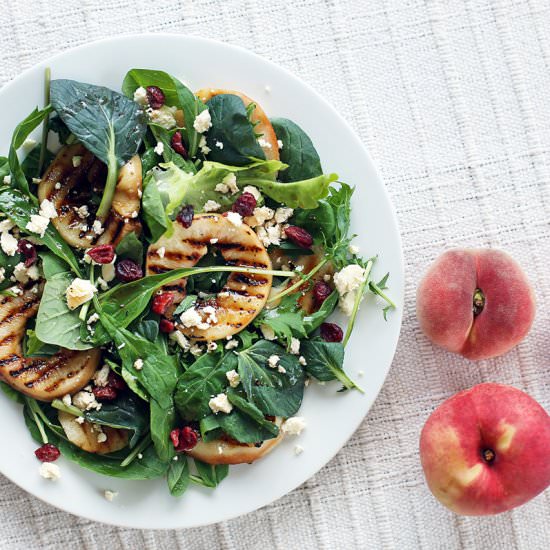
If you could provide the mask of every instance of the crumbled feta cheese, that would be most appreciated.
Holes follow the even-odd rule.
[[[276,368],[280,360],[280,357],[277,355],[271,355],[268,359],[268,363],[269,367],[274,368]]]
[[[97,401],[93,393],[83,390],[77,393],[72,397],[72,401],[73,405],[81,410],[100,410],[101,406]]]
[[[37,145],[37,141],[36,140],[31,138],[26,138],[28,139],[25,139],[21,147],[23,152],[28,155],[33,148]]]
[[[332,278],[330,274],[327,274],[323,275],[323,280],[326,282],[330,282],[331,278]]]
[[[209,242],[211,243],[209,244],[215,244],[217,243],[219,239],[217,238],[211,238]]]
[[[298,360],[300,364],[300,365],[305,366],[307,365],[307,362],[305,358],[306,357],[300,356]]]
[[[364,280],[365,274],[365,270],[360,266],[356,264],[351,264],[334,274],[333,278],[336,288],[341,296],[347,293],[356,290],[361,285]]]
[[[149,117],[151,122],[160,126],[167,130],[171,130],[177,126],[177,122],[175,118],[176,107],[169,107],[165,105],[158,109],[155,110],[151,109],[147,109],[147,113]]]
[[[7,232],[2,232],[0,239],[0,245],[3,251],[9,256],[14,256],[17,251],[18,247],[18,243],[17,239]]]
[[[108,380],[110,372],[110,368],[108,365],[104,365],[98,370],[97,370],[93,378],[95,385],[99,387],[104,387],[108,385]]]
[[[218,344],[217,343],[213,341],[209,341],[207,344],[207,352],[212,352],[217,350]]]
[[[248,193],[252,194],[255,198],[257,202],[261,199],[261,194],[259,190],[256,187],[252,186],[245,186],[243,189],[243,193]]]
[[[227,216],[228,221],[237,227],[241,226],[243,222],[242,220],[242,216],[237,212],[228,211]]]
[[[300,350],[300,340],[292,336],[291,340],[290,349],[290,353],[296,355],[298,355]]]
[[[103,264],[101,269],[102,275],[102,279],[107,283],[111,281],[115,278],[115,272],[114,259],[113,262],[109,264]]]
[[[185,351],[189,350],[191,346],[188,339],[178,330],[174,330],[176,331],[171,332],[169,336],[169,338],[173,341]]]
[[[214,212],[218,211],[221,207],[221,205],[215,201],[213,200],[208,200],[205,204],[203,208],[204,213],[205,212]]]
[[[266,325],[261,325],[260,329],[264,338],[267,340],[272,341],[276,339],[276,336],[274,331],[270,326]]]
[[[9,218],[5,219],[0,222],[0,232],[10,231],[15,225]]]
[[[182,313],[180,316],[180,321],[185,328],[198,327],[202,322],[202,317],[198,311],[194,308],[190,308]]]
[[[214,324],[218,322],[218,320],[216,314],[216,309],[212,306],[206,306],[202,308],[202,312],[207,315],[206,323],[210,324]],[[215,282],[215,280],[212,281]]]
[[[357,291],[353,291],[347,293],[340,297],[338,304],[342,312],[348,317],[352,315],[355,302],[357,294]]]
[[[99,319],[99,316],[97,312],[95,313],[94,313],[88,318],[87,323],[89,325],[96,323]],[[107,368],[108,370],[108,366],[106,366]]]
[[[214,414],[221,412],[228,414],[232,411],[233,407],[229,401],[227,395],[224,393],[220,393],[215,397],[211,398],[208,403],[210,408]]]
[[[101,289],[101,290],[105,291],[108,290],[109,286],[107,282],[102,277],[98,277],[97,282]]]
[[[292,208],[283,207],[279,207],[275,212],[275,213],[274,217],[276,222],[280,224],[285,222],[293,215],[294,211]]]
[[[93,223],[92,225],[92,229],[96,235],[101,235],[104,231],[104,227],[103,229],[101,221],[96,219]]]
[[[62,402],[67,406],[71,406],[72,402],[72,399],[70,394],[65,394],[62,398]]]
[[[56,182],[54,186],[55,190],[57,190],[61,189],[61,184],[60,182]]]
[[[135,91],[133,96],[133,100],[139,104],[143,106],[147,106],[148,102],[147,92],[145,88],[140,86]]]
[[[279,150],[283,148],[283,144],[282,140],[279,140],[278,138],[277,142],[278,148]]]
[[[6,185],[10,185],[12,180],[11,175],[5,175],[3,179],[3,183]]]
[[[163,155],[164,151],[164,144],[161,142],[157,142],[157,144],[154,149],[154,152],[158,155]]]
[[[286,374],[286,370],[283,366],[279,365],[277,367],[277,371],[282,374]]]
[[[97,291],[97,289],[89,280],[85,279],[75,278],[66,290],[66,298],[69,309],[73,310],[85,303],[92,300],[93,296]]]
[[[85,220],[89,215],[88,205],[83,205],[75,209],[75,211],[77,215],[78,215],[80,219]]]
[[[55,481],[61,478],[61,474],[59,466],[51,462],[45,462],[40,465],[39,471],[40,475],[45,479]]]
[[[189,352],[194,356],[199,356],[203,353],[203,349],[199,344],[195,344],[190,347]]]
[[[74,418],[74,422],[75,422],[81,425],[84,424],[85,420],[84,417],[79,416]]]
[[[19,263],[15,265],[13,273],[13,275],[16,281],[22,284],[24,284],[28,282],[29,278],[25,265],[23,262],[19,262]]]
[[[217,140],[215,142],[215,146],[221,150],[223,150],[224,145],[223,144],[223,143]]]
[[[215,191],[220,193],[222,194],[226,194],[230,191],[229,190],[228,186],[222,183],[215,185]]]
[[[231,340],[226,344],[225,349],[228,350],[234,349],[238,347],[239,343],[237,340]]]
[[[205,109],[195,117],[195,119],[193,123],[193,127],[197,132],[201,134],[205,132],[212,126],[211,117],[208,109]]]
[[[228,190],[233,194],[238,193],[239,189],[237,185],[237,178],[235,173],[231,172],[230,171],[222,180],[222,184],[226,186],[227,186]]]
[[[44,199],[40,205],[39,215],[46,218],[52,219],[58,217],[56,209],[53,203],[47,199]]]
[[[118,496],[118,492],[109,490],[105,490],[104,492],[104,496],[107,501],[111,502]]]
[[[97,438],[97,442],[100,443],[106,442],[107,440],[108,439],[106,434],[102,431],[98,434]]]
[[[35,281],[39,279],[40,277],[40,272],[37,265],[35,264],[27,268],[27,275],[29,279]]]
[[[252,227],[261,226],[265,224],[265,222],[271,220],[274,216],[275,213],[273,209],[265,206],[261,206],[263,207],[258,207],[254,209],[252,219],[253,217],[252,223],[248,223]]]
[[[206,142],[206,139],[204,135],[200,137],[199,144],[198,144],[201,151],[204,155],[208,155],[211,151]]]
[[[281,225],[274,225],[266,228],[266,240],[268,241],[266,246],[273,245],[277,246],[280,244],[281,234]]]
[[[239,375],[236,370],[233,369],[233,370],[226,372],[226,377],[231,387],[234,388],[238,386],[241,380]]]
[[[76,168],[80,166],[82,161],[82,156],[80,156],[76,155],[72,157],[72,163],[74,168]]]
[[[282,432],[286,435],[299,435],[306,427],[306,420],[302,417],[291,417],[286,420],[283,424],[281,428]]]
[[[142,359],[140,358],[137,358],[133,364],[133,367],[138,371],[143,369],[144,363]]]
[[[266,140],[263,138],[261,137],[257,140],[260,147],[264,148],[271,149],[272,147],[271,143],[270,143]]]
[[[299,445],[295,445],[294,449],[294,453],[297,457],[298,456],[303,453],[304,449],[305,448]]]
[[[48,226],[49,222],[49,218],[34,214],[30,216],[30,221],[26,224],[25,228],[29,231],[37,234],[43,237]]]
[[[157,249],[157,254],[160,259],[164,258],[166,250],[165,247],[161,247]]]

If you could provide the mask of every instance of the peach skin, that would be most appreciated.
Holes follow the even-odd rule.
[[[484,383],[454,395],[437,408],[427,420],[420,437],[420,456],[427,483],[434,496],[455,513],[466,515],[488,515],[503,512],[525,503],[550,486],[550,417],[540,405],[527,394],[513,387],[491,383]]]
[[[428,269],[417,290],[417,316],[422,330],[432,342],[450,351],[472,360],[486,359],[504,354],[518,344],[528,333],[535,315],[535,299],[533,289],[519,265],[507,254],[499,250],[485,249],[455,249],[443,253]]]

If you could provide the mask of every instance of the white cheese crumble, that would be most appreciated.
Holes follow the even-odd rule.
[[[210,399],[208,403],[210,408],[214,414],[221,412],[228,414],[232,411],[233,407],[229,401],[225,393],[221,393],[216,396]]]
[[[233,369],[233,370],[226,372],[226,377],[231,387],[234,388],[238,386],[241,380],[239,375],[236,370]]]
[[[66,290],[66,298],[69,309],[73,310],[92,299],[94,294],[97,292],[97,289],[89,280],[85,279],[75,278]]]
[[[70,394],[65,394],[62,398],[62,402],[67,406],[71,406],[72,402],[72,399]]]
[[[11,175],[5,175],[3,179],[3,183],[6,185],[10,185],[12,180]]]
[[[14,224],[9,218],[2,220],[0,223],[0,232],[10,231],[15,225]]]
[[[282,432],[286,435],[298,435],[306,428],[307,424],[304,417],[291,417],[286,420],[283,424],[281,428]]]
[[[215,244],[217,243],[219,239],[217,238],[211,238],[209,242],[211,243],[209,244]]]
[[[147,109],[147,113],[151,121],[167,130],[171,130],[177,126],[177,122],[175,117],[176,107],[169,107],[165,105],[158,109],[155,110],[151,109]]]
[[[191,346],[188,339],[178,330],[174,330],[176,331],[171,332],[169,336],[169,338],[185,351],[189,350]]]
[[[160,259],[164,258],[166,250],[165,247],[161,247],[157,249],[157,254]]]
[[[226,344],[225,349],[228,350],[234,349],[238,347],[239,343],[237,340],[231,340]]]
[[[108,385],[108,380],[110,372],[110,367],[107,365],[102,365],[101,369],[97,370],[93,378],[95,385],[99,387],[104,387]]]
[[[118,492],[109,490],[105,490],[104,493],[104,497],[107,501],[111,502],[118,496]]]
[[[348,248],[350,254],[355,255],[359,254],[360,250],[361,249],[357,246],[352,244],[350,244]]]
[[[290,353],[294,355],[298,355],[300,351],[300,340],[294,337],[291,338],[290,349]]]
[[[97,442],[99,443],[103,443],[107,441],[107,435],[102,431],[98,434],[97,438]]]
[[[34,214],[30,216],[30,221],[26,224],[25,228],[29,231],[37,234],[43,237],[49,223],[49,218]]]
[[[6,231],[2,233],[0,239],[0,245],[3,251],[9,256],[13,256],[16,254],[18,246],[18,242],[16,238],[12,235]]]
[[[274,331],[270,326],[266,325],[261,325],[260,329],[264,338],[265,339],[271,341],[276,340],[276,336]]]
[[[50,219],[57,218],[58,216],[56,209],[53,203],[47,199],[44,199],[40,205],[39,215]]]
[[[215,146],[221,150],[223,150],[224,145],[223,144],[223,143],[217,140],[215,142]]]
[[[190,308],[182,313],[180,317],[180,321],[184,327],[189,328],[196,327],[200,329],[205,329],[209,328],[209,324],[202,321],[202,317],[198,311],[194,308]]]
[[[208,200],[205,204],[203,208],[204,213],[205,212],[214,212],[218,211],[221,207],[221,205],[215,201],[213,200]]]
[[[237,227],[241,226],[243,222],[242,217],[238,212],[234,212],[230,211],[227,213],[227,217],[228,221]]]
[[[143,106],[147,106],[148,102],[147,92],[145,88],[140,86],[135,91],[133,95],[133,100],[139,104]]]
[[[202,312],[207,315],[206,323],[210,324],[214,324],[218,322],[218,320],[216,314],[216,310],[217,309],[212,306],[206,306],[202,308]]]
[[[72,157],[72,163],[74,168],[78,168],[81,164],[82,160],[82,156],[80,156],[76,155]]]
[[[307,362],[305,358],[306,357],[300,356],[298,360],[298,363],[299,361],[300,365],[305,366],[307,365]]]
[[[271,149],[272,147],[271,143],[270,143],[266,140],[263,138],[261,137],[257,140],[260,147],[268,149]]]
[[[294,453],[297,457],[298,456],[303,453],[304,449],[305,448],[300,445],[295,445],[294,449]]]
[[[259,190],[256,187],[252,186],[245,186],[243,189],[243,193],[248,193],[252,194],[255,198],[257,202],[261,199],[261,194]]]
[[[4,282],[5,278],[5,269],[4,267],[0,267],[0,283]]]
[[[276,368],[280,360],[280,357],[277,355],[271,355],[268,359],[268,364],[270,368]]]
[[[138,371],[143,369],[144,363],[142,359],[140,358],[137,358],[133,364],[133,367]]]
[[[81,410],[100,410],[102,405],[97,401],[93,393],[88,391],[82,390],[75,394],[72,398],[72,404]]]
[[[208,109],[205,109],[195,117],[193,124],[193,128],[199,133],[203,133],[207,131],[212,125],[211,116]]]
[[[85,220],[89,215],[88,205],[83,205],[79,207],[74,209],[76,213],[80,219]]]
[[[218,346],[218,344],[217,343],[213,341],[209,341],[207,344],[207,352],[212,352],[216,350]]]
[[[190,347],[189,351],[192,355],[196,357],[201,355],[203,352],[204,351],[202,347],[198,344],[195,344]]]
[[[336,288],[341,296],[358,288],[364,280],[365,272],[363,268],[356,264],[351,264],[334,274],[333,278]]]
[[[28,282],[29,278],[27,271],[27,269],[24,264],[23,262],[19,262],[19,263],[15,265],[13,273],[13,275],[16,281],[22,284],[24,284]]]
[[[235,173],[231,172],[230,171],[222,180],[222,184],[226,186],[227,186],[228,190],[233,194],[238,193],[239,189],[237,185],[237,178]]]
[[[92,225],[92,229],[96,235],[101,235],[104,231],[104,229],[100,220],[95,220]]]
[[[294,211],[292,208],[283,207],[279,207],[275,212],[275,213],[274,217],[276,222],[280,224],[286,222],[293,215]]]
[[[200,137],[199,144],[199,148],[203,154],[204,155],[208,155],[211,151],[211,149],[207,145],[205,136],[204,135]]]
[[[61,189],[61,182],[56,182],[54,186],[55,189],[57,190]]]
[[[115,278],[115,270],[114,261],[109,264],[103,264],[101,269],[102,275],[102,279],[107,283],[111,281]]]
[[[277,371],[282,374],[286,374],[287,371],[286,370],[282,365],[278,365],[277,367]]]
[[[39,471],[40,475],[45,479],[55,481],[61,478],[61,474],[59,466],[51,462],[45,462],[40,465]]]
[[[156,147],[155,145],[154,151],[156,154],[160,156],[163,155],[164,151],[164,144],[161,142],[157,142]]]
[[[278,138],[277,142],[278,148],[279,150],[283,148],[283,144],[282,140],[279,140]]]

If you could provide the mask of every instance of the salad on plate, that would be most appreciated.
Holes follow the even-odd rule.
[[[309,381],[335,382],[335,391],[363,391],[344,371],[344,353],[362,300],[369,294],[383,304],[383,316],[395,305],[385,292],[388,276],[373,281],[371,271],[376,258],[362,258],[349,230],[353,187],[322,171],[320,158],[310,138],[293,120],[268,117],[258,103],[239,91],[205,88],[195,93],[171,75],[158,70],[131,69],[124,78],[121,93],[104,87],[46,76],[46,101],[15,128],[7,156],[0,158],[0,386],[7,396],[21,404],[26,425],[39,446],[35,451],[41,476],[54,480],[62,475],[56,461],[60,455],[102,475],[138,480],[166,477],[170,494],[181,496],[192,482],[213,489],[227,476],[229,465],[254,462],[273,450],[284,437],[297,436],[307,425],[299,410]],[[345,328],[328,319],[338,307],[348,319]],[[31,138],[42,125],[42,140],[38,143]]]

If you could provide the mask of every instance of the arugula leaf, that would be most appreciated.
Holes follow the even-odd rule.
[[[70,130],[86,148],[107,165],[108,173],[102,200],[97,212],[98,219],[104,219],[109,212],[116,185],[118,169],[138,151],[147,127],[144,112],[136,103],[123,95],[104,87],[64,79],[51,81],[51,102],[57,113]]]
[[[94,346],[81,340],[80,336],[83,323],[79,318],[79,309],[70,310],[67,305],[65,294],[67,288],[73,280],[73,276],[70,272],[56,273],[48,279],[44,288],[38,311],[35,330],[37,338],[42,342],[74,350],[86,350]]]
[[[279,153],[281,161],[288,165],[287,169],[282,171],[279,175],[280,181],[289,182],[316,177],[322,174],[322,169],[319,156],[309,136],[295,123],[289,119],[281,118],[273,118],[271,121],[277,137],[284,144]]]
[[[177,497],[183,495],[189,486],[190,478],[188,460],[185,455],[178,455],[176,461],[172,460],[168,468],[167,477],[167,481],[170,492],[172,496]]]
[[[292,294],[283,298],[277,308],[263,309],[253,322],[254,326],[261,328],[262,325],[266,325],[274,331],[276,336],[287,340],[289,346],[292,338],[293,337],[305,337],[306,333],[302,311],[297,303],[298,294]]]
[[[116,247],[116,253],[118,258],[123,259],[131,259],[140,265],[143,263],[144,253],[144,249],[143,245],[137,236],[135,232],[131,232],[126,234]]]
[[[338,380],[343,384],[346,389],[350,389],[355,388],[362,392],[361,388],[354,383],[346,374],[343,369],[344,351],[344,347],[342,343],[328,342],[324,342],[320,340],[310,340],[302,342],[301,349],[301,354],[306,360],[307,364],[305,368],[308,374],[321,381],[327,381]]]
[[[206,133],[206,143],[211,150],[207,156],[214,161],[240,166],[250,164],[250,158],[265,159],[265,155],[256,138],[254,127],[249,119],[242,98],[232,94],[219,94],[211,98],[207,103],[211,118],[212,126]],[[215,143],[222,143],[224,148],[219,148]]]
[[[172,147],[172,137],[176,130],[171,131],[167,130],[161,126],[149,123],[149,127],[157,143],[163,143],[163,150],[162,157],[165,162],[172,162],[177,166],[186,172],[195,173],[197,172],[195,165],[192,161],[184,159],[180,154],[176,153]]]
[[[194,130],[193,123],[197,115],[206,108],[203,102],[195,96],[191,90],[174,77],[162,71],[143,69],[131,69],[125,77],[122,86],[122,90],[125,95],[131,98],[138,87],[157,86],[163,91],[167,105],[177,107],[183,111],[184,119],[186,123],[185,132],[187,139],[189,157],[192,158],[196,156],[198,144],[200,137],[198,133]]]
[[[227,387],[228,383],[225,373],[237,367],[237,360],[235,354],[229,353],[224,355],[220,352],[213,352],[200,357],[179,377],[174,400],[179,413],[187,420],[199,420],[211,413],[208,403],[211,397],[221,392]]]
[[[289,417],[296,413],[300,407],[303,397],[305,376],[296,356],[289,354],[279,346],[269,341],[261,340],[247,349],[237,353],[238,361],[238,372],[241,378],[242,385],[250,402],[259,408],[263,414]],[[279,372],[277,368],[271,368],[268,364],[268,360],[273,354],[280,358],[278,365],[284,368],[284,373]]]
[[[142,214],[150,236],[150,241],[154,243],[166,232],[171,223],[167,215],[160,191],[154,180],[154,176],[150,174],[144,180],[142,200]]]
[[[38,214],[38,209],[18,190],[4,187],[0,189],[0,211],[4,212],[22,231],[27,232],[26,226],[30,219],[32,214]],[[74,273],[80,276],[80,269],[79,264],[71,248],[61,237],[50,221],[43,238],[33,234],[33,237],[46,246],[56,255],[61,259],[67,263]]]
[[[32,132],[39,126],[52,110],[52,106],[48,106],[41,110],[36,109],[21,122],[16,127],[13,134],[8,156],[10,169],[12,176],[12,187],[20,191],[30,198],[33,204],[37,204],[37,199],[30,191],[28,182],[17,155],[17,151]]]
[[[305,315],[303,321],[305,330],[308,335],[319,327],[335,309],[338,302],[339,296],[338,292],[335,289],[324,302],[319,309],[311,314]]]

